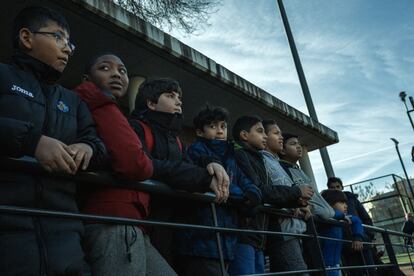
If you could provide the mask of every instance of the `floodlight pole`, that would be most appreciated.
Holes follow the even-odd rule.
[[[399,96],[402,102],[403,102],[406,109],[406,112],[413,130],[414,132],[414,123],[410,113],[413,112],[414,112],[414,101],[412,96],[409,97],[410,102],[413,108],[409,109],[406,102],[406,97],[407,95],[405,91],[401,91],[399,94]]]
[[[398,147],[399,141],[394,138],[390,138],[394,143],[395,144],[395,148],[399,158],[399,160],[401,164],[403,171],[407,181],[408,186],[413,197],[414,200],[414,192],[409,178],[402,158]]]
[[[314,107],[312,99],[307,83],[295,43],[290,27],[284,6],[282,0],[277,0],[278,5],[281,16],[287,37],[292,54],[302,90],[308,110],[309,114],[311,118],[318,122],[316,111]],[[319,149],[324,166],[326,174],[329,178],[335,176],[333,168],[330,159],[329,154],[326,147]]]

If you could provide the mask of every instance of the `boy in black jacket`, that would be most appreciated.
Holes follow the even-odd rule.
[[[74,46],[69,39],[69,27],[64,17],[55,11],[41,7],[30,7],[22,10],[14,19],[13,34],[15,51],[11,64],[0,64],[0,139],[1,157],[9,157],[18,158],[24,156],[34,157],[44,169],[50,172],[59,172],[74,174],[78,171],[87,169],[92,158],[93,162],[104,159],[106,152],[102,142],[97,136],[93,121],[87,107],[76,94],[56,84],[74,50]],[[45,217],[35,217],[0,214],[0,270],[2,275],[78,275],[82,274],[83,254],[80,244],[80,238],[83,228],[80,221]],[[75,199],[76,183],[52,175],[40,176],[22,172],[16,173],[3,168],[0,172],[0,205],[12,205],[24,207],[73,212],[78,212]]]
[[[175,188],[193,192],[206,192],[212,190],[216,195],[216,202],[225,202],[229,194],[229,178],[223,167],[209,158],[205,158],[195,165],[186,159],[183,147],[178,137],[181,131],[182,123],[182,92],[179,83],[174,80],[165,78],[146,81],[140,87],[135,103],[135,109],[132,113],[130,123],[141,140],[144,148],[151,157],[153,162],[153,178],[162,181]],[[168,262],[172,263],[172,230],[157,227],[152,230],[151,237],[153,244]],[[152,219],[169,222],[172,218],[172,210],[177,201],[157,195],[152,201]]]
[[[286,186],[276,186],[272,185],[271,180],[268,176],[261,152],[266,146],[267,136],[260,117],[254,116],[243,116],[237,120],[233,128],[233,137],[235,140],[235,156],[237,163],[249,179],[250,178],[261,189],[264,202],[273,204],[278,207],[291,207],[299,205],[298,199],[301,195],[301,190]],[[238,246],[235,259],[231,264],[229,269],[230,275],[238,275],[264,273],[264,257],[263,252],[265,245],[265,236],[260,234],[244,234],[239,236]],[[253,218],[241,218],[241,223],[243,228],[255,230],[267,230],[268,226],[268,217],[263,213],[259,213]]]

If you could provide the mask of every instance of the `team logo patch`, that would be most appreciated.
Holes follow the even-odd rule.
[[[64,103],[62,102],[64,101],[58,101],[57,106],[57,108],[61,111],[65,113],[69,111],[69,107]]]
[[[14,84],[13,84],[11,88],[11,91],[17,93],[23,94],[32,98],[34,98],[34,97],[33,93],[26,90]]]

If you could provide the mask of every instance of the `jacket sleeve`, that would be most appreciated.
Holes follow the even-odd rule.
[[[331,218],[335,216],[335,211],[326,201],[320,194],[318,191],[315,191],[314,194],[309,201],[309,202],[312,206],[312,213],[315,215],[319,216],[324,219],[326,219]]]
[[[261,203],[262,199],[262,195],[261,191],[257,185],[255,185],[253,181],[245,175],[241,169],[237,166],[236,167],[235,172],[237,184],[243,192],[245,195],[249,193],[256,198],[257,202]],[[247,196],[249,198],[250,196],[251,195]]]
[[[135,180],[144,180],[150,178],[153,172],[152,162],[143,150],[141,142],[114,101],[107,96],[99,89],[90,83],[84,83],[75,90],[84,101],[86,102],[92,113],[93,118],[97,126],[97,130],[105,145],[109,154],[112,168],[115,172],[128,179]]]
[[[25,155],[34,156],[35,150],[41,136],[41,133],[35,130],[32,123],[18,120],[11,118],[4,117],[0,117],[0,155],[10,157],[21,157]]]
[[[334,208],[335,215],[334,213],[333,219],[339,220],[343,220],[345,218],[345,214],[342,212],[338,210],[335,210]]]
[[[350,218],[352,223],[351,226],[352,236],[354,240],[357,240],[362,241],[364,236],[364,230],[362,225],[362,221],[356,216],[351,216]]]
[[[178,189],[185,190],[191,192],[206,192],[210,190],[209,187],[213,176],[210,175],[206,169],[192,164],[184,161],[166,160],[152,159],[154,168],[153,178],[157,180],[161,181],[167,184],[173,188]]]
[[[277,183],[271,183],[269,179],[269,183],[262,183],[259,176],[255,173],[247,155],[243,150],[236,150],[235,154],[237,162],[241,169],[255,184],[261,190],[263,202],[271,204],[278,208],[288,208],[301,207],[298,200],[301,195],[300,189],[297,186],[293,187],[281,185],[274,185]],[[266,170],[268,169],[265,161],[265,166]]]
[[[210,191],[210,184],[213,177],[208,172],[205,168],[195,165],[185,160],[162,160],[154,158],[149,154],[145,142],[145,136],[141,127],[137,124],[131,123],[132,127],[143,145],[145,150],[150,157],[153,163],[153,179],[161,181],[172,187],[172,188],[184,190],[191,192],[205,192]]]
[[[190,162],[204,168],[209,164],[213,162],[216,163],[223,165],[220,159],[217,157],[210,154],[209,153],[205,147],[201,146],[201,144],[196,142],[187,148],[186,154],[184,158],[185,161]]]
[[[91,159],[90,167],[94,167],[94,168],[102,166],[108,160],[108,156],[107,151],[101,139],[99,138],[95,127],[96,127],[86,103],[79,99],[77,118],[78,127],[76,143],[85,143],[92,147],[93,151],[93,155]]]

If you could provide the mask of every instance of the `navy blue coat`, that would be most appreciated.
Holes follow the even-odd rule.
[[[342,246],[342,242],[333,240],[324,240],[322,238],[320,242],[325,264],[325,265],[331,267],[336,265],[340,263],[341,254],[343,245]],[[343,226],[329,225],[320,225],[319,230],[319,235],[322,236],[339,239],[343,239],[344,235],[344,231]],[[362,241],[364,233],[362,223],[358,216],[350,216],[352,223],[350,226],[352,234],[352,239]],[[336,209],[335,212],[335,219],[344,219],[344,214]],[[332,273],[334,275],[338,275],[333,273]]]
[[[244,174],[238,166],[234,158],[234,151],[233,146],[229,141],[213,140],[209,140],[198,137],[197,141],[188,148],[188,156],[193,162],[197,163],[204,158],[208,157],[221,163],[226,170],[230,178],[230,196],[235,197],[244,198],[247,193],[256,198],[256,202],[260,204],[261,198],[261,193],[258,187],[248,178]],[[177,247],[179,255],[185,255],[212,258],[219,258],[215,233],[211,231],[190,230],[181,232],[177,235]],[[210,206],[202,203],[195,203],[196,206],[192,206],[186,213],[186,222],[194,224],[213,226],[214,223]],[[224,206],[217,206],[218,227],[234,228],[238,228],[237,216],[237,212],[235,208]],[[237,239],[235,234],[221,233],[223,253],[225,260],[230,260],[234,259],[234,252]]]

